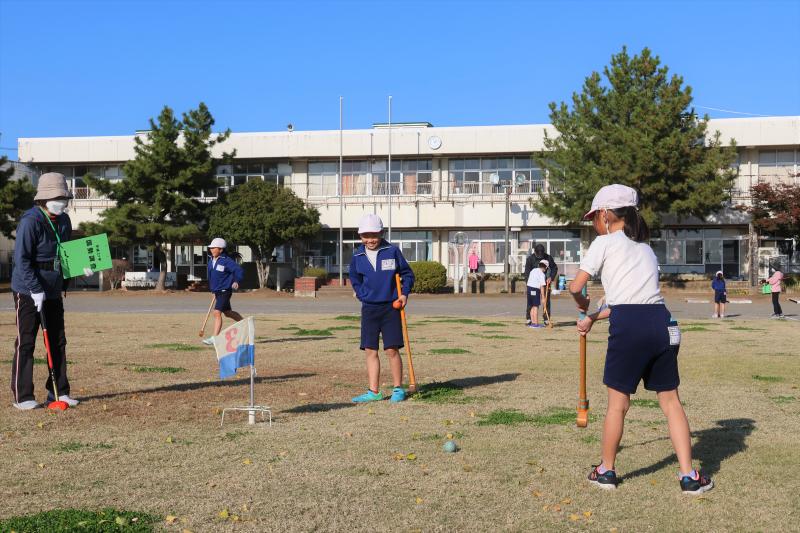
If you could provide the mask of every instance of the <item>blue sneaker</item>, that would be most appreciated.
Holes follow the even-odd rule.
[[[352,403],[365,403],[375,401],[383,400],[384,398],[381,392],[376,393],[369,390],[367,392],[361,395],[352,398]]]
[[[394,403],[399,402],[406,400],[406,391],[401,387],[397,387],[393,389],[392,394],[390,398],[390,402]]]

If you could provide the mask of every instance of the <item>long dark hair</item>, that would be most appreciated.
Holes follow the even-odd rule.
[[[610,209],[618,218],[624,221],[624,232],[627,237],[637,242],[648,242],[650,238],[650,232],[648,226],[635,207],[630,206],[614,209]]]
[[[241,253],[234,251],[230,251],[226,248],[221,252],[224,254],[238,262],[238,261],[242,259],[242,257]]]

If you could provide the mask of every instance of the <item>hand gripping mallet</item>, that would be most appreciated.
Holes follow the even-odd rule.
[[[552,320],[548,311],[547,310],[547,306],[550,296],[549,284],[545,284],[543,307],[543,312],[545,319],[547,322],[547,329],[553,329]]]
[[[404,342],[408,362],[409,384],[408,391],[414,394],[417,390],[417,387],[413,365],[412,352],[410,346],[405,310],[398,300],[393,305],[400,310],[401,319]],[[402,293],[401,279],[399,274],[395,274],[395,278],[397,290],[398,299]]]
[[[59,400],[59,395],[57,387],[57,382],[54,370],[49,339],[48,335],[45,314],[43,309],[40,313],[40,318],[44,342],[47,358],[49,373],[52,384],[54,397],[54,401],[49,402],[47,407],[52,410],[58,410],[65,411],[69,407],[67,403]]]
[[[210,316],[210,314],[214,306],[216,298],[215,294],[212,298],[209,308],[204,320],[201,328],[199,334],[200,337],[203,337],[206,325]]]
[[[579,399],[577,409],[576,426],[583,428],[588,427],[588,419],[589,401],[587,397],[586,384],[586,364],[587,342],[586,335],[579,335],[580,342],[579,355]],[[582,312],[578,315],[580,320],[585,318],[586,314]],[[582,290],[582,293],[585,297],[587,294],[585,285]]]

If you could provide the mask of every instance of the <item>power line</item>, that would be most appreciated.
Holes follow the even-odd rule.
[[[741,112],[705,106],[698,105],[694,107],[704,109],[723,112],[733,114],[761,117],[768,117],[771,115],[757,114],[753,113]]]

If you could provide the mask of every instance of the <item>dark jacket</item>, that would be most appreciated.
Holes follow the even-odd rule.
[[[16,229],[14,253],[14,264],[12,276],[12,291],[27,295],[44,292],[47,299],[60,299],[63,286],[62,272],[51,269],[57,254],[57,241],[47,216],[39,207],[33,207],[23,214]],[[62,243],[70,240],[72,231],[71,220],[67,214],[60,214],[53,223]]]
[[[526,259],[523,281],[527,281],[531,271],[538,266],[539,263],[543,258],[549,262],[549,266],[545,276],[551,280],[556,281],[558,269],[553,257],[546,253],[541,258],[537,258],[534,254],[530,254]],[[553,289],[555,289],[554,285]]]
[[[233,282],[242,283],[244,273],[242,268],[235,260],[223,253],[218,258],[215,266],[212,269],[213,258],[209,256],[207,268],[208,276],[209,288],[211,292],[231,290]]]
[[[375,304],[392,302],[398,298],[396,287],[395,273],[400,274],[402,294],[408,296],[414,283],[414,275],[409,265],[398,248],[383,239],[378,248],[378,254],[374,269],[368,258],[363,244],[357,248],[351,259],[349,278],[358,299],[363,303]]]
[[[716,292],[725,292],[726,290],[726,284],[724,279],[720,279],[714,278],[711,285],[712,289]]]

